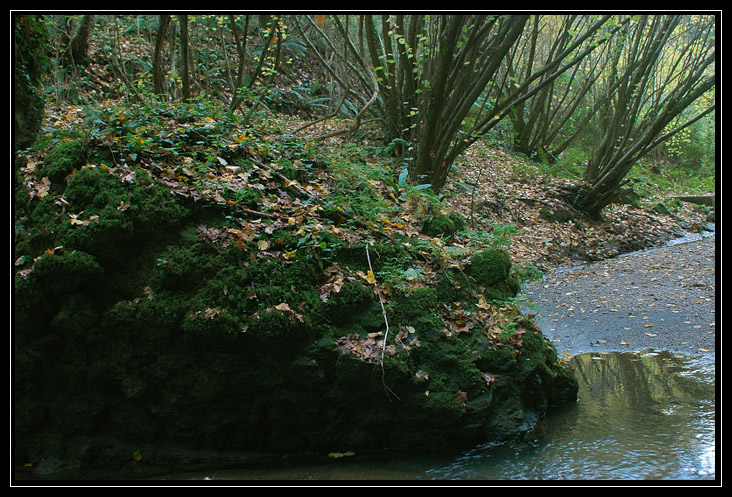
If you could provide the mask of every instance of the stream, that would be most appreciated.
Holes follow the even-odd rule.
[[[691,237],[662,248],[645,251],[591,265],[563,269],[524,291],[535,305],[542,330],[575,369],[580,385],[577,403],[552,410],[527,433],[513,441],[477,446],[463,453],[435,455],[413,454],[378,458],[356,454],[306,465],[224,469],[163,476],[158,480],[321,481],[329,480],[410,481],[414,482],[455,480],[503,482],[545,480],[573,481],[650,480],[709,482],[717,479],[716,430],[715,287],[714,237]]]

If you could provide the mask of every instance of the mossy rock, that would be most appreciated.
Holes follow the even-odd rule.
[[[67,176],[75,169],[78,169],[84,165],[88,148],[82,141],[69,141],[61,143],[54,148],[46,155],[41,173],[42,176],[47,176],[55,187],[62,184]]]
[[[34,267],[29,279],[45,289],[71,293],[79,291],[93,291],[93,283],[98,282],[104,270],[92,255],[78,250],[64,250],[59,254],[53,253],[44,255],[35,262]]]
[[[111,220],[124,218],[135,224],[135,227],[155,229],[165,226],[176,225],[189,214],[186,208],[180,205],[167,189],[153,182],[145,170],[134,170],[135,181],[125,182],[101,168],[85,167],[71,177],[65,195],[73,212],[84,211],[87,216],[95,214],[99,215],[101,224],[105,221],[105,217]]]
[[[432,217],[424,222],[422,228],[422,233],[432,237],[442,236],[451,237],[466,227],[465,222],[461,215],[454,213],[449,215],[440,215]]]
[[[477,254],[472,258],[469,269],[469,274],[474,280],[478,284],[485,287],[491,287],[509,278],[509,273],[511,265],[510,256],[505,251],[494,249],[488,249]]]

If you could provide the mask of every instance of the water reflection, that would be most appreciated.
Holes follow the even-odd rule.
[[[425,476],[438,479],[489,479],[493,480],[556,479],[588,480],[693,479],[715,479],[715,388],[714,365],[708,361],[687,359],[664,352],[637,353],[582,354],[574,358],[573,362],[580,384],[578,403],[553,412],[520,442],[476,448],[448,465],[428,470]]]

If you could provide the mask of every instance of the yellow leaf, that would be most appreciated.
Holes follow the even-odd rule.
[[[366,281],[370,283],[370,284],[374,284],[376,283],[376,279],[374,274],[370,269],[367,273]]]
[[[269,247],[269,242],[265,240],[259,240],[257,243],[257,245],[258,249],[263,251],[268,249]]]
[[[134,460],[138,462],[142,459],[141,453],[139,451],[135,451],[132,456],[133,460]]]

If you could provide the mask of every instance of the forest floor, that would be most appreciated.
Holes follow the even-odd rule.
[[[524,159],[497,148],[473,147],[468,151],[466,160],[478,167],[466,168],[462,175],[476,182],[476,196],[467,206],[456,196],[449,205],[462,211],[466,217],[488,213],[496,221],[514,225],[516,229],[508,249],[515,260],[531,262],[540,266],[602,260],[626,253],[662,245],[686,232],[697,232],[704,229],[707,222],[706,211],[692,204],[675,201],[669,198],[648,199],[638,207],[630,204],[607,206],[600,219],[590,219],[573,209],[560,197],[566,188],[577,182],[542,174],[537,166]],[[668,214],[657,212],[656,207],[659,203],[668,208]]]
[[[506,248],[515,262],[533,265],[543,270],[558,264],[603,260],[627,253],[660,246],[687,233],[698,233],[707,230],[710,208],[680,201],[672,197],[688,193],[679,188],[675,191],[656,192],[633,203],[611,205],[605,208],[600,219],[592,219],[573,209],[566,201],[566,193],[581,182],[564,178],[542,170],[540,165],[502,148],[477,142],[455,164],[456,172],[449,178],[444,191],[443,201],[448,211],[458,211],[466,220],[469,229],[476,232],[501,232],[507,234],[508,242]],[[347,142],[347,138],[329,138],[328,147],[343,147]],[[642,187],[653,189],[651,174]],[[318,133],[332,132],[334,127],[322,127]]]
[[[458,159],[443,191],[439,208],[443,213],[458,212],[465,218],[468,230],[474,233],[495,235],[516,263],[532,265],[542,270],[563,263],[599,261],[622,254],[659,246],[688,232],[697,233],[706,230],[712,208],[678,200],[672,196],[699,192],[688,192],[677,186],[660,190],[653,184],[661,178],[645,170],[633,186],[644,192],[632,203],[610,205],[604,209],[600,219],[592,219],[573,209],[567,201],[567,193],[582,182],[576,176],[555,174],[562,166],[550,169],[500,147],[477,142]],[[332,194],[336,188],[349,189],[348,181],[359,175],[368,176],[369,187],[384,198],[378,200],[398,213],[385,228],[396,234],[409,235],[419,234],[425,217],[437,213],[415,194],[405,201],[404,188],[396,192],[393,182],[374,180],[380,176],[374,170],[389,171],[394,178],[399,172],[383,154],[374,154],[379,138],[367,129],[357,135],[343,132],[353,124],[349,121],[331,120],[293,133],[308,120],[274,113],[265,128],[272,126],[284,134],[276,137],[272,129],[263,129],[258,140],[245,136],[253,130],[231,130],[235,141],[229,147],[241,147],[245,144],[235,138],[240,132],[245,141],[267,146],[291,138],[304,141],[306,148],[314,144],[312,156],[331,157],[335,150],[355,150],[356,162],[365,163],[365,167],[354,173],[324,169],[300,191],[309,194],[318,191]],[[83,108],[69,106],[48,112],[45,129],[60,129],[77,127],[83,118]],[[241,181],[228,172],[211,174],[210,169],[205,180],[211,190],[237,186]],[[187,155],[183,169],[188,178],[176,172],[176,179],[190,180],[186,164],[192,165],[191,157],[214,151],[190,147],[180,155]],[[326,135],[336,132],[336,136],[310,142],[316,135]],[[181,181],[171,183],[171,191],[178,194]],[[260,166],[273,164],[270,159],[261,158]],[[470,244],[471,240],[458,238],[452,242]],[[110,142],[119,143],[116,136]],[[340,187],[334,186],[340,178]]]

